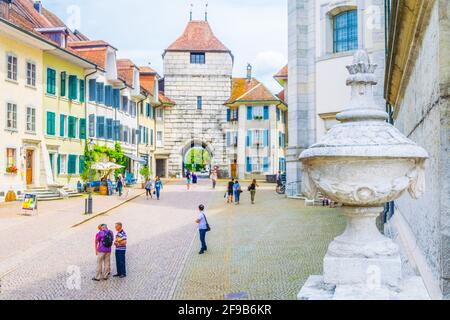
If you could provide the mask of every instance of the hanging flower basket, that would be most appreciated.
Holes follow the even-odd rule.
[[[6,173],[11,174],[17,174],[18,172],[18,168],[15,166],[10,166],[6,168]]]

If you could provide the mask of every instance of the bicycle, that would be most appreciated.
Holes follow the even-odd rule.
[[[286,185],[284,184],[280,185],[279,184],[276,188],[276,190],[277,194],[284,195],[286,192]]]

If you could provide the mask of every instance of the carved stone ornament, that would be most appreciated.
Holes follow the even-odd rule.
[[[350,74],[346,84],[351,87],[351,101],[345,110],[336,116],[340,123],[334,127],[316,144],[301,154],[300,158],[304,169],[303,190],[309,199],[317,198],[318,191],[328,198],[343,205],[343,211],[347,218],[347,227],[345,232],[331,243],[324,261],[324,271],[323,280],[311,278],[298,297],[303,298],[324,284],[336,286],[336,294],[351,287],[352,298],[358,299],[358,291],[362,296],[367,288],[368,274],[374,269],[379,276],[379,285],[385,287],[388,293],[393,288],[400,288],[402,281],[401,261],[398,246],[390,239],[382,235],[376,227],[376,218],[382,213],[384,204],[397,199],[407,190],[414,199],[420,197],[425,189],[425,162],[428,157],[427,152],[405,136],[398,130],[387,122],[388,114],[375,103],[373,95],[373,86],[377,84],[374,73],[377,66],[371,63],[366,51],[360,50],[355,53],[353,64],[347,67]]]

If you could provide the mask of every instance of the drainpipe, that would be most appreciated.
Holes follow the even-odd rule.
[[[115,121],[117,124],[117,110],[118,108],[115,108]],[[126,83],[124,87],[119,89],[120,92],[121,92],[126,89],[127,89]],[[122,96],[120,95],[122,94],[119,94],[119,109],[120,107],[121,101],[120,101]],[[117,141],[114,134],[114,142],[116,143],[118,140]],[[120,138],[120,131],[119,133],[119,140]],[[119,128],[120,130],[120,127]]]
[[[389,46],[388,40],[389,38],[390,23],[391,7],[391,0],[385,0],[385,54],[387,59],[389,52],[388,50]],[[395,202],[393,201],[386,204],[383,214],[384,219],[384,223],[386,223],[392,218],[395,213]],[[393,106],[388,102],[386,102],[386,111],[388,114],[388,118],[387,122],[393,125],[395,122],[393,116],[394,111],[393,110]]]
[[[89,77],[97,73],[98,71],[98,66],[95,66],[95,71],[87,75],[86,74],[84,78],[85,86],[84,95],[85,113],[86,129],[85,127],[86,133],[85,142],[87,146],[88,136],[88,102],[87,91],[88,85],[87,81],[88,77]]]
[[[95,71],[87,75],[85,75],[84,80],[85,89],[84,92],[85,117],[85,125],[86,123],[85,133],[86,137],[85,138],[85,146],[88,146],[88,135],[89,137],[88,130],[88,113],[87,109],[88,105],[87,89],[88,87],[87,78],[97,73],[98,72],[98,68],[96,65],[95,70]],[[85,213],[88,214],[92,214],[93,212],[93,207],[92,186],[92,160],[90,156],[89,163],[89,192],[88,199],[86,199],[85,206]]]
[[[141,100],[137,103],[138,108],[140,103],[141,105],[148,97],[148,95],[144,94],[145,98]],[[139,112],[140,114],[139,110],[136,110],[137,114],[136,116],[137,118],[137,127],[139,131]],[[140,141],[136,141],[137,149],[137,156],[139,159],[139,143]],[[139,140],[141,139],[141,132],[139,132]]]

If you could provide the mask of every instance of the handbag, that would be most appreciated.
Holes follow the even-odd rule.
[[[203,213],[203,214],[205,218],[206,224],[206,228],[207,226],[206,232],[210,232],[211,230],[211,228],[208,222],[206,215]]]

